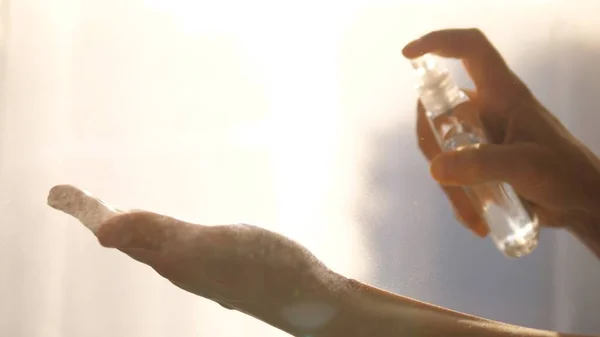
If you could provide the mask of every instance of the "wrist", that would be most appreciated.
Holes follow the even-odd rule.
[[[410,336],[415,337],[437,335],[453,336],[455,331],[457,336],[469,336],[464,334],[473,326],[466,322],[485,322],[485,320],[397,295],[347,278],[344,296],[340,297],[336,306],[340,309],[338,315],[326,334],[319,334],[318,337],[331,337],[346,336],[357,337],[378,336],[383,337]]]
[[[590,213],[590,215],[583,221],[578,222],[571,224],[568,228],[569,231],[599,258],[600,258],[600,216]],[[594,210],[593,213],[597,213],[599,211]]]
[[[581,175],[585,178],[580,189],[583,193],[584,200],[581,204],[581,209],[577,211],[574,215],[569,217],[572,222],[566,224],[568,230],[585,245],[600,259],[600,164],[600,160],[594,153],[580,143],[580,147],[583,149],[584,161],[585,165],[581,165],[582,171]]]
[[[318,337],[423,337],[434,336],[463,337],[507,337],[511,336],[532,337],[546,337],[569,336],[546,331],[518,327],[461,313],[396,295],[329,272],[327,276],[328,282],[310,285],[302,284],[300,295],[296,298],[283,301],[276,300],[270,304],[268,299],[258,307],[244,312],[294,336],[303,337],[307,336]]]

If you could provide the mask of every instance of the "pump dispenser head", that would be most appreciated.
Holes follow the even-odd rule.
[[[416,78],[417,76],[416,85],[421,102],[428,112],[433,117],[447,112],[468,99],[466,95],[456,84],[451,77],[448,70],[439,63],[436,57],[430,54],[425,54],[423,56],[410,60],[412,66],[415,70]]]
[[[448,74],[448,71],[442,68],[432,54],[426,54],[422,56],[411,60],[410,62],[417,75],[418,81],[417,85],[421,87],[429,87],[434,86]]]

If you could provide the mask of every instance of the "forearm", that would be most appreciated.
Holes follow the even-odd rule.
[[[335,314],[318,326],[310,329],[305,329],[294,326],[281,319],[281,315],[268,315],[272,318],[263,320],[295,336],[302,337],[308,336],[316,337],[455,337],[581,337],[581,336],[561,334],[553,332],[524,328],[493,321],[464,314],[396,295],[358,282],[353,280],[345,279],[346,284],[341,292],[331,296],[321,297],[321,301],[333,309]]]

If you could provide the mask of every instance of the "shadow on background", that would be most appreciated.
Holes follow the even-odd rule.
[[[581,40],[570,38],[561,38],[559,34],[550,45],[545,48],[530,47],[525,55],[532,55],[521,61],[524,65],[520,74],[526,79],[530,87],[547,108],[558,116],[573,134],[597,155],[600,154],[600,99],[600,68],[597,63],[600,58],[600,45],[592,45]],[[572,236],[561,231],[557,238],[554,266],[555,270],[554,279],[555,320],[559,329],[573,332],[596,335],[600,333],[600,293],[598,289],[600,282],[600,264],[596,256],[591,253]]]
[[[581,247],[575,248],[576,252],[567,252],[568,257],[557,250],[572,249],[559,242],[569,241],[568,246],[574,245],[567,233],[547,230],[542,233],[540,246],[533,254],[517,260],[507,259],[497,250],[490,239],[480,240],[466,230],[454,219],[452,210],[438,186],[429,178],[428,165],[418,150],[414,126],[398,125],[389,132],[374,134],[368,146],[370,155],[366,179],[369,183],[363,196],[377,198],[377,208],[364,208],[359,217],[369,223],[362,223],[373,255],[375,271],[375,285],[400,294],[465,312],[505,322],[537,328],[566,330],[570,332],[585,333],[600,333],[600,323],[595,319],[600,313],[600,295],[586,294],[585,289],[596,294],[600,279],[600,265]],[[512,66],[545,105],[552,111],[585,143],[598,152],[600,148],[600,133],[596,129],[600,124],[600,69],[598,65],[600,50],[575,42],[525,47],[518,62],[510,62]],[[412,108],[416,103],[410,102],[410,109],[399,109],[398,114],[415,114]],[[593,268],[599,271],[593,275],[584,274],[586,269]],[[465,76],[456,76],[461,84],[467,84]],[[562,278],[563,272],[580,277]],[[562,299],[573,303],[559,303],[561,291]],[[587,259],[585,264],[578,263],[581,259]],[[564,268],[563,263],[569,264],[568,270]],[[567,313],[567,307],[576,311]]]

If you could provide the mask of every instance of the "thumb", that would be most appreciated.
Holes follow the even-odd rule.
[[[545,181],[548,171],[545,164],[548,160],[549,154],[537,145],[528,143],[505,145],[485,144],[459,151],[441,153],[431,161],[431,174],[441,185],[471,186],[489,182],[505,182],[513,186],[518,193],[527,198],[534,197],[540,193],[538,182]]]
[[[139,212],[126,213],[112,217],[101,225],[96,235],[101,244],[106,247],[119,248],[133,248],[159,251],[164,245],[177,239],[179,233],[181,233],[183,228],[192,225],[185,222],[156,213],[141,211]]]

